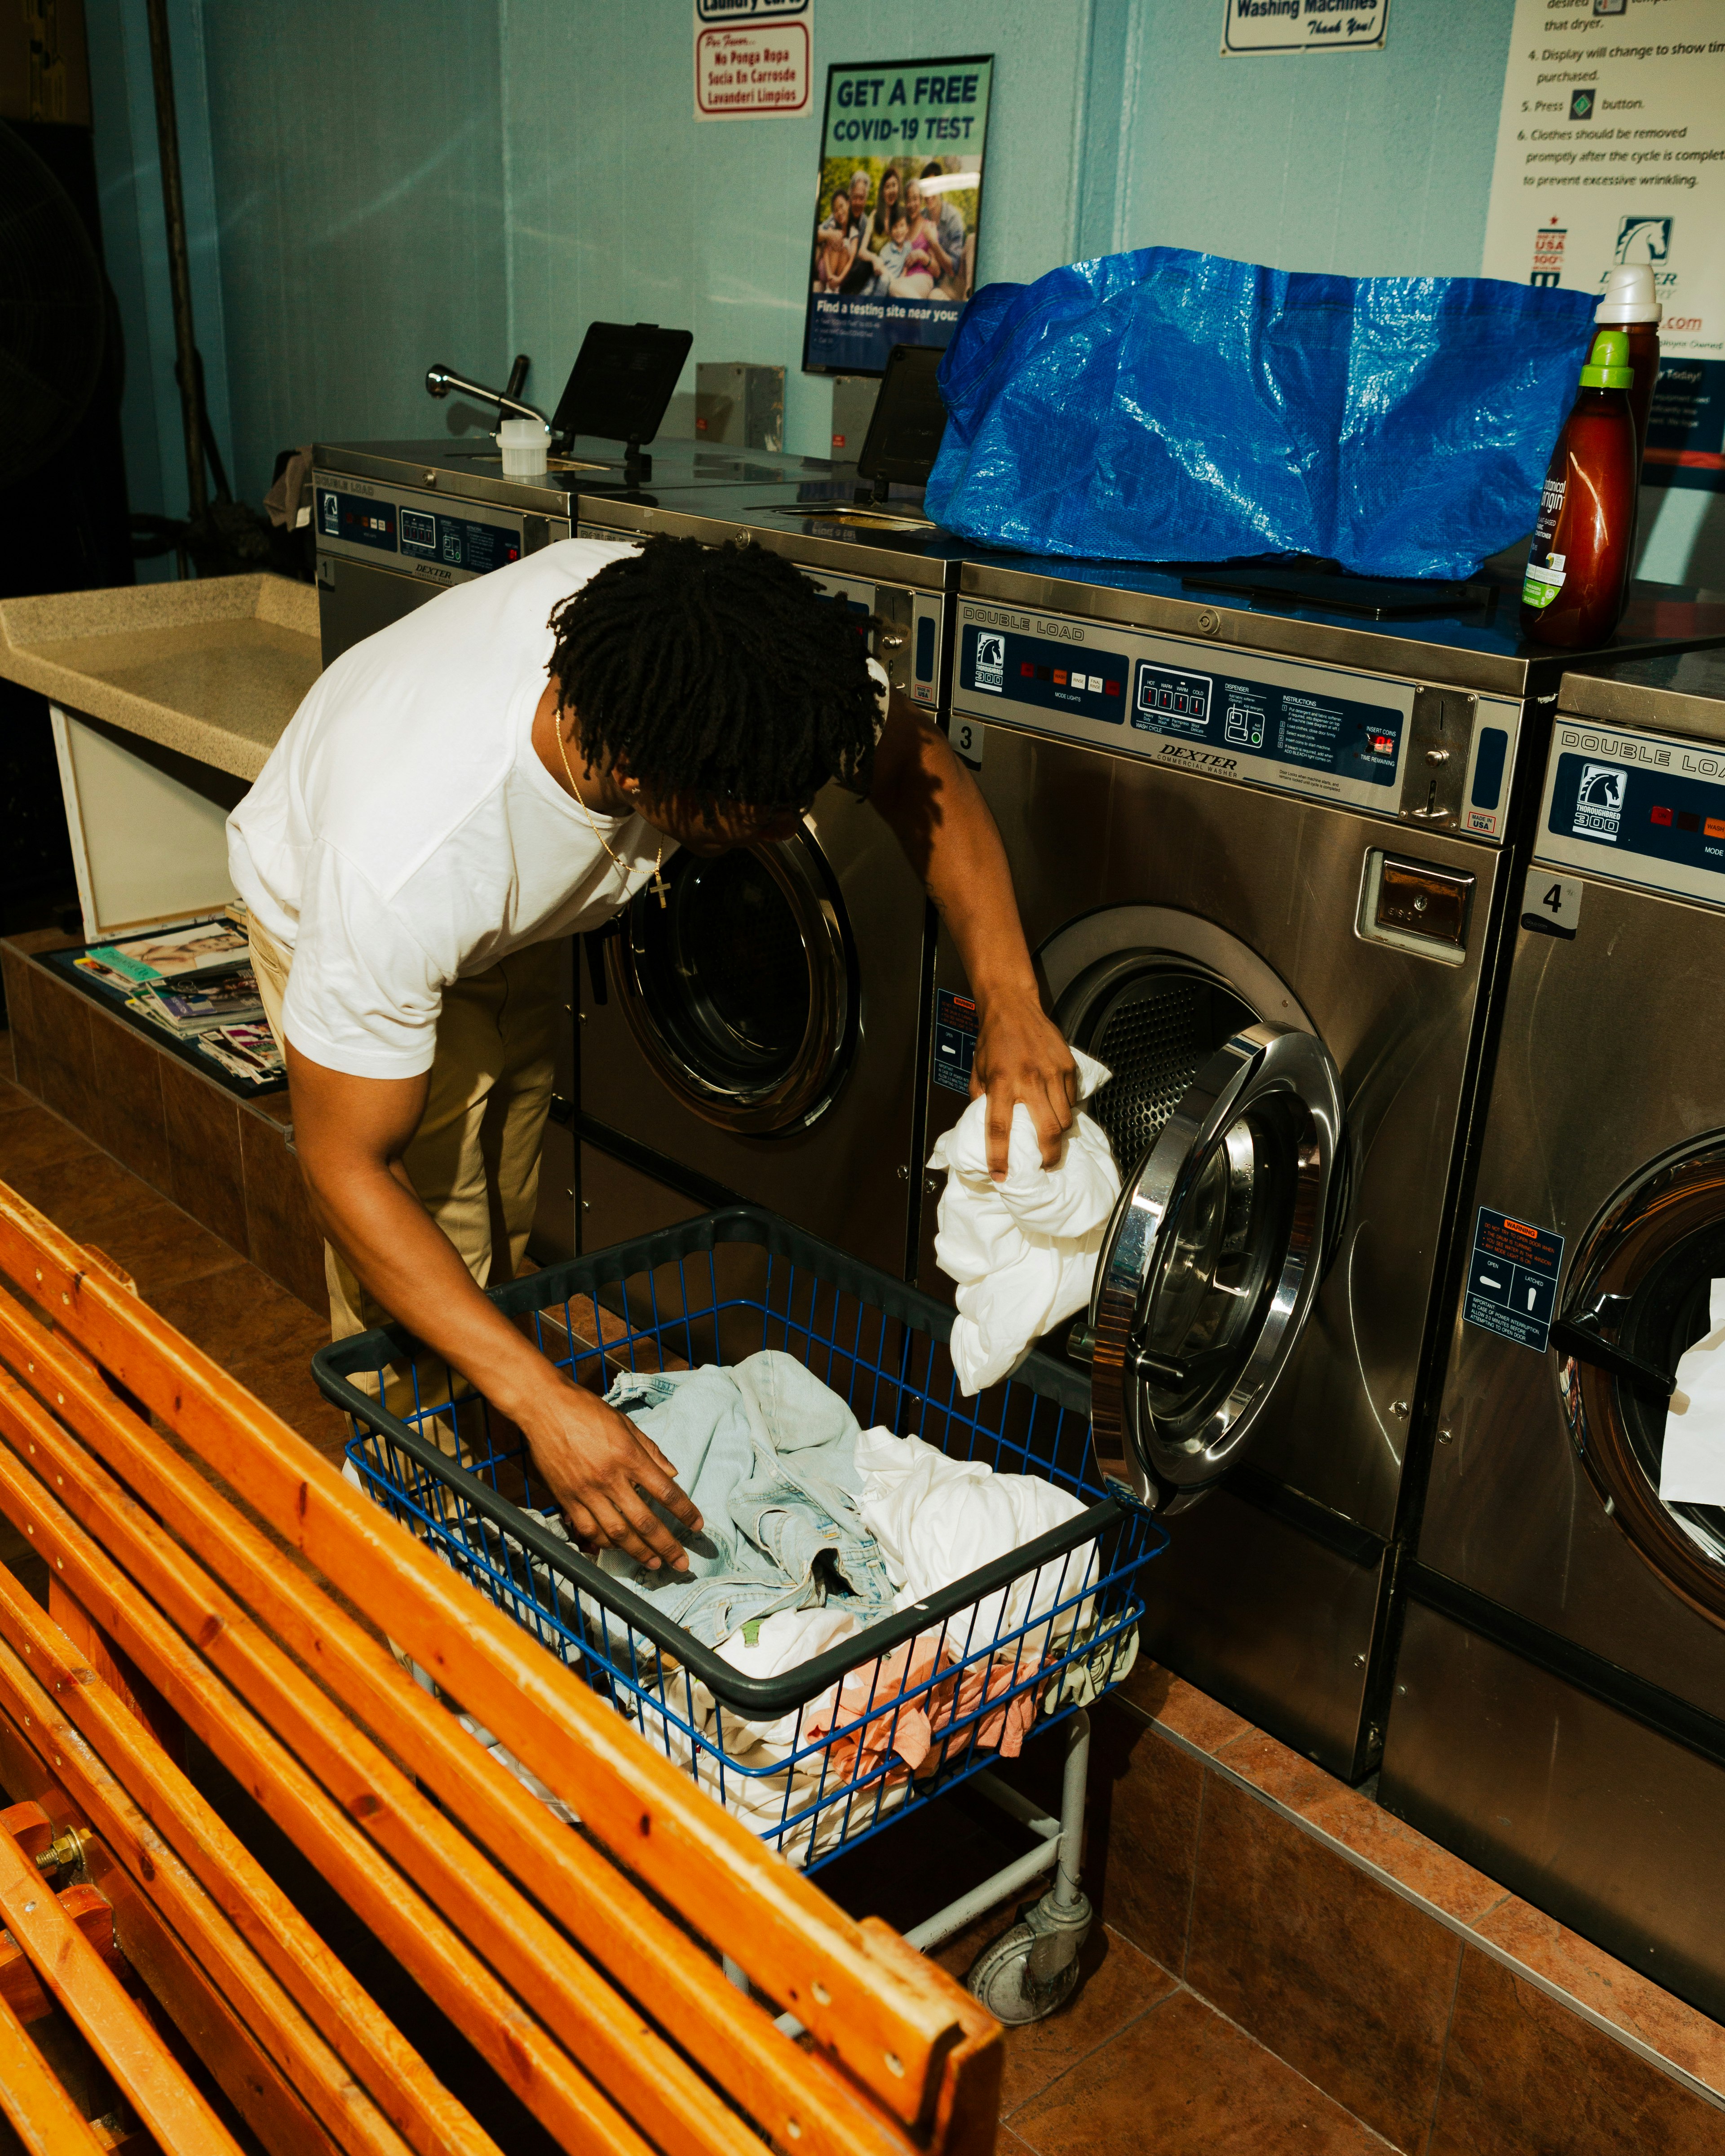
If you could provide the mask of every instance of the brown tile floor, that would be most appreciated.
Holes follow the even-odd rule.
[[[999,2148],[1005,2156],[1353,2156],[1389,2145],[1117,1933],[1098,1922],[1085,1948],[1085,1979],[1074,2000],[1049,2020],[1009,2033]],[[78,1239],[97,1245],[131,1273],[149,1301],[329,1456],[339,1455],[343,1424],[312,1384],[309,1358],[328,1334],[325,1317],[281,1288],[211,1232],[9,1081],[0,1078],[0,1178]],[[969,1881],[953,1878],[955,1861],[980,1877],[1006,1853],[954,1807],[941,1825],[870,1845],[851,1882],[834,1871],[823,1879],[845,1901],[909,1922]],[[1011,1918],[1002,1908],[948,1944],[938,1958],[957,1975]],[[10,1069],[9,1049],[0,1035],[0,1065]],[[878,1892],[884,1874],[896,1891]]]
[[[1081,1987],[1069,2005],[1045,2021],[1009,2031],[1002,2101],[1001,2156],[1278,2156],[1296,2149],[1305,2156],[1363,2156],[1390,2147],[1336,2102],[1111,1929],[1099,1924],[1086,1943]],[[1004,1928],[1011,1912],[994,1912],[937,1956],[961,1978],[976,1953]]]
[[[279,1286],[193,1218],[7,1079],[0,1077],[0,1178],[74,1237],[100,1247],[134,1276],[141,1294],[208,1353],[219,1361],[321,1450],[338,1457],[345,1431],[341,1419],[317,1391],[310,1372],[310,1357],[328,1337],[327,1317]],[[10,1048],[0,1035],[0,1068],[10,1070]]]

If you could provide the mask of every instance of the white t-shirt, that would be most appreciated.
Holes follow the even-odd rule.
[[[651,876],[662,837],[639,817],[589,819],[539,761],[530,733],[554,645],[547,619],[553,606],[630,547],[572,539],[451,589],[341,654],[321,676],[294,716],[256,783],[228,820],[233,885],[261,927],[294,954],[283,1024],[296,1050],[343,1074],[385,1079],[416,1076],[430,1067],[444,988],[526,946],[600,925]]]

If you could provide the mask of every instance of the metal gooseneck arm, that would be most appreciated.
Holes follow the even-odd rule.
[[[536,420],[549,429],[549,422],[542,410],[502,391],[480,384],[458,375],[442,365],[434,365],[428,369],[425,383],[429,395],[441,399],[454,390],[525,417]]]

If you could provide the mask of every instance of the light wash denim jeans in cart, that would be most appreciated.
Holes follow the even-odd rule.
[[[602,1565],[706,1645],[715,1645],[748,1621],[784,1609],[836,1603],[851,1610],[864,1625],[891,1609],[894,1594],[882,1553],[861,1522],[858,1504],[862,1480],[855,1459],[859,1426],[844,1400],[788,1353],[766,1350],[733,1367],[628,1374],[606,1396],[674,1463],[678,1481],[703,1517],[704,1532],[684,1537],[690,1572],[649,1571],[618,1551],[604,1552]]]

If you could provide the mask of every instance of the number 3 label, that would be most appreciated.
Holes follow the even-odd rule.
[[[960,757],[973,768],[980,767],[983,763],[986,730],[983,725],[972,721],[955,716],[951,722],[950,737],[952,747]]]
[[[1523,928],[1571,940],[1576,934],[1584,889],[1580,878],[1560,875],[1536,867],[1528,871],[1524,887],[1520,924]]]

